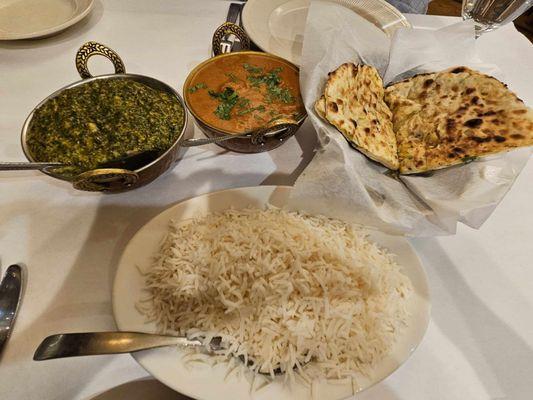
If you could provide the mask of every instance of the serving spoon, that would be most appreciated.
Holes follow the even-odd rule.
[[[200,340],[191,340],[184,337],[178,337],[135,332],[88,332],[86,333],[65,333],[52,335],[45,338],[36,350],[33,359],[39,361],[60,358],[82,356],[126,353],[168,346],[193,347],[204,347],[210,352],[214,352],[221,349],[219,341],[212,340],[208,345],[204,345]]]
[[[187,348],[203,348],[208,353],[214,354],[223,348],[220,337],[214,337],[208,344],[204,344],[200,340],[183,337],[134,332],[109,331],[107,332],[65,333],[52,335],[45,338],[35,351],[33,359],[39,361],[61,358],[83,356],[114,354],[128,353],[163,347],[176,346]],[[273,370],[275,375],[284,374],[279,367]],[[249,359],[247,364],[250,368],[254,364],[253,360]],[[270,374],[258,371],[262,375]],[[244,363],[242,354],[239,358]]]
[[[279,140],[283,140],[287,137],[291,135],[294,130],[298,128],[301,121],[305,118],[305,114],[301,114],[294,118],[288,118],[276,121],[273,123],[255,130],[236,135],[230,134],[207,138],[196,138],[188,139],[182,142],[182,146],[186,147],[190,147],[222,142],[227,140],[238,139],[249,139],[253,145],[260,145],[265,143],[265,137],[268,135],[274,135],[280,133],[285,130],[286,132],[278,137]]]
[[[144,150],[146,151],[131,152],[124,156],[100,164],[95,168],[118,168],[131,170],[135,170],[149,163],[157,158],[160,152],[156,150]],[[56,168],[67,167],[70,165],[57,162],[0,162],[0,171],[23,170],[37,170],[44,171]]]

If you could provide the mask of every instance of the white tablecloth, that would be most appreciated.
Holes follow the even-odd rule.
[[[3,172],[0,177],[0,260],[4,270],[10,263],[25,263],[29,279],[17,323],[0,362],[0,400],[141,399],[176,399],[183,398],[153,381],[127,383],[148,375],[129,355],[92,357],[33,362],[32,354],[44,336],[59,332],[115,329],[111,309],[111,287],[118,258],[129,239],[147,221],[167,207],[183,199],[219,189],[266,184],[291,184],[311,157],[315,141],[313,129],[307,125],[283,147],[266,154],[246,155],[224,152],[216,146],[189,149],[172,171],[142,189],[116,196],[76,192],[67,185],[35,172]],[[408,362],[383,382],[357,397],[372,400],[458,399],[530,399],[533,394],[533,164],[529,163],[496,212],[478,232],[461,226],[456,236],[412,241],[428,272],[433,305],[432,318],[426,337]],[[162,1],[112,0],[104,2],[98,1],[92,15],[78,25],[52,38],[0,44],[0,161],[24,160],[18,136],[26,115],[43,97],[78,78],[74,65],[74,54],[81,44],[92,39],[109,45],[121,55],[128,71],[153,76],[180,89],[189,69],[209,56],[212,31],[224,20],[229,3],[219,0]],[[509,25],[478,40],[484,60],[499,64],[507,74],[510,85],[528,104],[533,105],[533,78],[525,76],[526,66],[533,69],[533,47]],[[438,27],[454,22],[454,18],[410,16],[416,26]],[[89,63],[96,73],[110,72],[113,68],[102,59]]]

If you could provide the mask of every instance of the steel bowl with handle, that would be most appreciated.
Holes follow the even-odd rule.
[[[286,60],[275,55],[256,51],[250,51],[251,43],[245,31],[239,26],[230,22],[226,22],[215,31],[212,41],[213,57],[202,62],[190,72],[183,86],[183,96],[188,109],[192,114],[197,125],[203,133],[221,147],[233,151],[243,153],[258,153],[272,150],[280,146],[297,131],[304,122],[307,116],[305,109],[295,118],[283,118],[259,128],[266,132],[259,141],[254,140],[253,131],[245,134],[227,131],[206,122],[198,112],[191,106],[190,95],[190,90],[195,79],[201,72],[227,60],[251,57],[258,57],[273,60],[289,70],[299,72],[298,67]],[[233,35],[238,38],[240,42],[239,51],[224,53],[222,44],[229,35]],[[234,139],[227,139],[233,135]]]
[[[73,186],[78,190],[108,192],[108,193],[121,192],[134,189],[149,183],[169,169],[177,159],[179,146],[183,140],[188,121],[186,106],[181,96],[170,86],[154,78],[146,76],[126,73],[124,64],[116,52],[102,44],[90,41],[81,46],[76,55],[76,67],[82,79],[64,87],[53,93],[38,104],[28,116],[22,128],[21,140],[24,153],[27,159],[31,162],[37,161],[31,152],[27,142],[27,134],[35,111],[51,99],[61,94],[66,90],[97,80],[110,80],[117,79],[141,83],[156,90],[168,93],[184,108],[184,119],[183,126],[170,147],[161,155],[147,164],[135,170],[130,170],[118,168],[103,168],[90,170],[73,177],[70,177],[56,173],[53,169],[44,169],[42,172],[55,178],[72,182]],[[106,57],[113,63],[115,70],[114,74],[101,75],[93,77],[90,73],[87,65],[88,59],[96,54]]]

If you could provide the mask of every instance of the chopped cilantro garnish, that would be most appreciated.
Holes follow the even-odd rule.
[[[244,109],[249,106],[250,101],[249,99],[240,97],[238,103],[237,101],[237,105],[241,110]]]
[[[289,104],[294,102],[294,98],[290,92],[288,88],[282,88],[278,86],[268,87],[268,92],[267,99],[270,103],[271,102],[278,100],[284,103]]]
[[[247,78],[251,85],[255,87],[259,87],[263,82],[263,78],[264,77],[260,76],[249,75]]]
[[[263,83],[267,89],[267,95],[265,96],[265,100],[268,104],[278,101],[289,104],[294,102],[294,98],[288,88],[281,88],[282,79],[279,75],[283,68],[279,67],[273,69],[267,73],[264,73],[262,68],[252,66],[248,64],[244,64],[244,68],[250,73],[246,78],[253,87],[260,87]]]
[[[284,70],[280,67],[274,68],[267,72],[263,68],[245,63],[244,62],[243,67],[248,73],[246,80],[257,91],[263,95],[263,101],[268,104],[275,102],[279,102],[287,104],[295,102],[295,99],[288,88],[282,87],[282,80],[280,73]],[[220,119],[226,120],[230,120],[233,109],[237,107],[235,114],[239,116],[253,113],[254,118],[263,121],[267,120],[257,115],[257,113],[263,113],[267,111],[265,105],[261,105],[254,107],[250,104],[250,100],[239,96],[231,85],[218,92],[210,90],[208,92],[211,97],[218,100],[218,104],[214,112]],[[227,73],[226,75],[231,82],[243,81],[232,73]],[[205,84],[198,84],[188,90],[192,93],[202,88],[207,88]],[[270,112],[270,115],[274,120],[280,117],[277,113]]]
[[[232,110],[239,100],[239,96],[231,87],[226,87],[222,92],[218,93],[212,90],[208,91],[210,96],[219,100],[219,104],[214,112],[220,119],[226,120],[230,120],[230,115]]]
[[[250,65],[251,64],[244,63],[243,66],[244,69],[248,72],[252,74],[261,74],[263,73],[263,69],[262,68]]]
[[[228,76],[231,82],[237,82],[239,79],[235,74],[231,73],[227,73],[226,76]]]
[[[205,83],[201,82],[189,88],[189,93],[194,93],[200,89],[204,89],[208,87],[207,86]]]
[[[265,110],[264,104],[256,107],[245,109],[237,113],[239,115],[244,115],[255,111],[264,112]]]

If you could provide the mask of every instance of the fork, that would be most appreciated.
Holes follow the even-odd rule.
[[[226,22],[236,23],[242,8],[242,5],[237,3],[231,3],[227,15]],[[221,53],[230,53],[232,50],[236,40],[229,40],[229,37],[225,37],[220,43]]]

